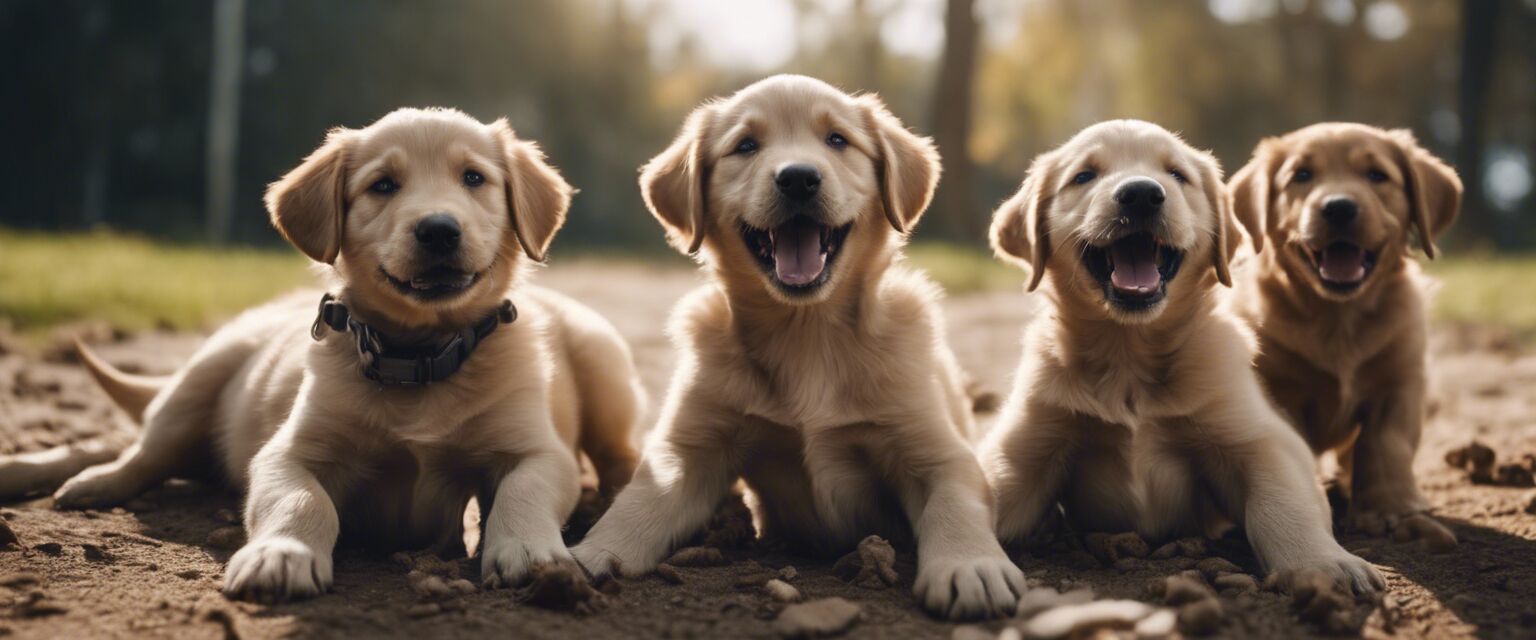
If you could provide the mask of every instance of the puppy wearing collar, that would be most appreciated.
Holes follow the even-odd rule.
[[[572,191],[533,143],[518,139],[504,120],[485,125],[457,111],[402,109],[361,130],[334,129],[316,152],[267,190],[267,203],[275,228],[331,277],[334,283],[316,313],[320,292],[297,294],[245,313],[214,334],[179,372],[161,380],[123,374],[82,349],[84,361],[112,399],[145,425],[139,441],[109,461],[74,473],[103,457],[101,451],[61,451],[48,458],[0,460],[0,498],[58,486],[55,501],[64,508],[99,508],[121,502],[210,458],[224,480],[246,492],[245,519],[249,542],[230,559],[223,587],[228,596],[269,601],[316,595],[332,584],[332,547],[341,533],[376,547],[449,549],[463,538],[463,518],[470,497],[478,498],[482,514],[482,581],[490,587],[519,583],[539,564],[571,561],[560,532],[580,493],[579,454],[586,453],[606,494],[627,483],[636,461],[628,433],[644,402],[628,347],[607,321],[567,297],[521,284],[530,262],[540,262],[564,218]]]

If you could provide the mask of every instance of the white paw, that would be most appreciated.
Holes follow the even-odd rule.
[[[142,490],[142,483],[125,471],[117,463],[108,463],[86,469],[64,483],[54,494],[54,505],[60,509],[82,509],[103,508],[119,505],[137,496]]]
[[[621,576],[632,577],[642,575],[655,569],[658,559],[644,557],[643,555],[624,548],[623,544],[610,547],[601,547],[589,540],[581,543],[571,549],[571,553],[577,562],[594,578],[606,576]]]
[[[1308,558],[1301,558],[1285,563],[1271,571],[1266,585],[1277,586],[1288,592],[1319,574],[1332,581],[1333,585],[1356,594],[1369,594],[1385,589],[1385,581],[1378,571],[1369,563],[1341,548]]]
[[[531,545],[513,541],[487,541],[482,559],[482,584],[487,589],[520,586],[529,580],[533,567],[559,561],[571,561],[571,554],[562,544],[538,545]]]
[[[1025,574],[999,549],[995,552],[984,555],[933,559],[919,558],[919,570],[914,586],[914,595],[931,614],[953,620],[985,618],[1012,615],[1020,597],[1026,589]]]
[[[272,536],[251,541],[231,558],[226,569],[223,592],[227,597],[262,602],[278,602],[315,596],[330,588],[332,581],[332,561],[329,553],[318,551],[296,539],[284,536]]]

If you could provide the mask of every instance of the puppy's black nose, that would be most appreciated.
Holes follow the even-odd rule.
[[[1320,213],[1326,222],[1334,226],[1342,226],[1351,223],[1358,215],[1358,205],[1354,200],[1346,196],[1333,196],[1325,199]]]
[[[778,171],[775,179],[779,192],[788,199],[795,202],[804,202],[809,200],[817,194],[822,180],[822,175],[816,167],[808,164],[791,164],[783,167]]]
[[[455,218],[450,215],[442,213],[430,214],[418,222],[415,228],[414,233],[419,243],[423,249],[433,254],[446,255],[456,251],[460,242],[462,230]]]
[[[1138,215],[1150,215],[1158,212],[1166,198],[1166,194],[1161,184],[1152,178],[1133,178],[1121,183],[1114,192],[1114,200],[1120,205],[1123,212]]]

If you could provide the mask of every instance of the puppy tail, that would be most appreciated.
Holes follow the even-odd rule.
[[[170,378],[136,375],[123,372],[103,360],[77,339],[75,347],[81,361],[97,383],[117,405],[138,423],[142,423],[146,408],[157,394],[166,386]]]

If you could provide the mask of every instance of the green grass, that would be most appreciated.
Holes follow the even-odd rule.
[[[103,321],[128,332],[157,327],[200,329],[291,288],[314,282],[301,255],[285,249],[213,248],[165,243],[109,232],[54,234],[0,230],[0,324],[7,322],[22,333],[40,333],[55,325],[82,320]],[[1427,268],[1444,283],[1435,299],[1435,315],[1438,320],[1503,326],[1521,333],[1536,334],[1536,296],[1528,295],[1529,283],[1536,280],[1536,256],[1456,256],[1428,263]],[[907,250],[913,264],[927,271],[953,295],[988,290],[1018,290],[1024,282],[1024,271],[998,261],[980,247],[920,242]]]
[[[160,243],[133,236],[109,233],[55,234],[0,230],[0,315],[22,333],[34,333],[58,324],[81,320],[99,320],[128,331],[160,327],[196,329],[304,283],[313,282],[307,272],[306,261],[295,252],[241,248],[210,248]]]

